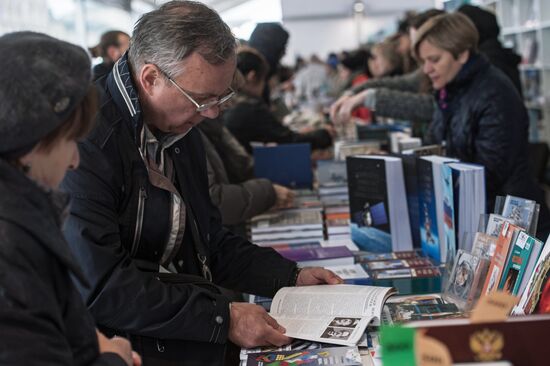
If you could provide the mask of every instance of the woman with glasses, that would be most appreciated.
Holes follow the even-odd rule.
[[[305,133],[294,132],[285,126],[276,118],[262,98],[262,94],[265,86],[265,77],[269,71],[269,67],[264,57],[258,52],[250,48],[243,48],[237,54],[237,67],[244,76],[246,82],[237,94],[234,106],[224,112],[223,119],[226,126],[248,152],[252,152],[251,142],[274,143],[294,143],[307,142],[311,144],[312,149],[323,149],[332,145],[332,129],[328,127]]]

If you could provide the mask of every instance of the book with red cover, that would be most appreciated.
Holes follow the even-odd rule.
[[[424,330],[426,335],[442,342],[448,349],[454,363],[504,361],[508,361],[515,365],[546,366],[550,364],[550,347],[548,347],[548,331],[550,327],[550,314],[529,316],[513,317],[504,322],[482,323],[471,324],[468,319],[457,319],[422,321],[410,323],[406,326]]]

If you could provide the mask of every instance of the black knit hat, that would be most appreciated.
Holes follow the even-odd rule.
[[[0,156],[18,157],[29,151],[40,141],[67,119],[85,96],[90,85],[91,75],[90,59],[85,50],[77,46],[40,33],[30,32],[14,32],[0,37],[0,97]]]

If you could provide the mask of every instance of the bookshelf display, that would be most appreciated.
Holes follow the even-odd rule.
[[[501,29],[501,39],[505,47],[513,48],[522,58],[520,68],[524,97],[530,120],[530,129],[529,138],[531,142],[541,141],[550,143],[550,0],[480,0],[473,2],[494,12],[497,16]]]

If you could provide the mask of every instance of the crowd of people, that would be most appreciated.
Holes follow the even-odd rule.
[[[451,14],[434,8],[405,18],[394,35],[360,49],[329,56],[326,63],[314,55],[297,70],[280,65],[290,34],[278,23],[259,24],[248,41],[240,45],[216,12],[197,1],[171,1],[139,18],[131,36],[121,31],[107,31],[91,53],[104,61],[92,68],[89,54],[81,48],[38,32],[16,32],[0,36],[0,99],[0,324],[0,359],[7,364],[126,365],[221,365],[234,363],[236,348],[288,344],[284,329],[259,306],[240,301],[240,292],[272,297],[281,287],[343,283],[333,272],[317,267],[300,268],[270,248],[261,248],[245,239],[244,225],[249,218],[274,208],[292,207],[295,196],[291,189],[254,176],[253,145],[309,142],[314,153],[331,148],[339,126],[352,123],[376,124],[388,119],[411,121],[416,134],[427,143],[445,144],[447,155],[485,166],[488,205],[494,204],[496,196],[509,194],[536,200],[541,206],[538,235],[545,238],[550,230],[550,219],[543,192],[528,169],[528,119],[522,98],[518,69],[520,58],[498,42],[499,28],[494,14],[467,4]],[[288,127],[284,120],[298,104],[326,108],[326,119],[319,125],[298,130]]]

